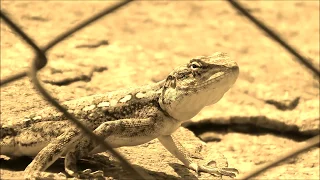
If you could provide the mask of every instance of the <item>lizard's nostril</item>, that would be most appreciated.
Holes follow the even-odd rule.
[[[230,64],[231,69],[236,72],[239,72],[239,67],[237,63],[236,62],[232,62],[232,64]]]
[[[232,66],[231,69],[237,71],[239,71],[239,66],[235,65],[236,66]]]

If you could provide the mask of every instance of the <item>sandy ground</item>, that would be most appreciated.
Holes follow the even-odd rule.
[[[164,79],[173,68],[184,63],[194,56],[209,55],[217,51],[227,52],[240,66],[240,76],[237,83],[221,102],[207,108],[191,121],[196,124],[205,121],[211,125],[224,124],[224,131],[214,132],[211,128],[197,129],[196,134],[205,141],[218,140],[220,142],[212,142],[216,148],[223,152],[232,166],[238,168],[242,175],[261,164],[271,161],[314,135],[319,134],[319,84],[310,73],[279,45],[269,38],[235,10],[226,1],[214,1],[200,2],[192,1],[170,2],[158,1],[152,2],[141,1],[131,3],[112,14],[87,27],[56,46],[48,52],[49,63],[40,73],[40,77],[49,91],[60,101],[72,100],[78,97],[100,93],[121,88],[155,82]],[[93,1],[6,1],[1,1],[1,8],[29,35],[42,47],[58,35],[115,2]],[[240,1],[256,16],[265,22],[312,62],[314,66],[319,67],[319,1]],[[1,124],[18,122],[20,118],[50,105],[36,92],[27,77],[1,88]],[[28,68],[34,56],[33,52],[1,19],[1,79]],[[315,148],[263,173],[257,178],[266,179],[319,179],[319,148]],[[164,155],[158,156],[149,156],[149,161],[142,157],[143,153],[137,154],[131,153],[129,159],[135,164],[146,164],[143,168],[159,179],[178,179],[186,176],[177,175],[176,167],[169,167],[169,170],[159,165],[163,172],[159,175],[154,163],[158,163]],[[1,177],[5,179],[15,179],[16,175],[21,175],[27,165],[24,160],[18,160],[19,168],[2,160]],[[282,102],[294,104],[285,110],[274,105]],[[63,165],[56,164],[58,171],[63,171]],[[119,173],[114,168],[109,176]],[[146,147],[141,147],[143,151],[148,151]],[[234,126],[242,123],[245,126]],[[237,117],[233,122],[231,117]],[[158,151],[154,149],[150,154]],[[246,127],[249,123],[251,128]]]

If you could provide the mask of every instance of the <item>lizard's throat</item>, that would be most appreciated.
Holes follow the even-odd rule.
[[[161,108],[165,111],[172,117],[178,120],[182,121],[189,120],[200,112],[203,107],[213,104],[217,102],[222,98],[224,94],[229,88],[230,87],[218,87],[220,88],[212,89],[208,89],[196,92],[185,92],[182,94],[178,94],[182,92],[176,91],[166,91],[166,97],[167,98],[163,99],[160,98],[159,104],[160,103]]]
[[[203,107],[213,104],[219,101],[223,96],[231,87],[234,83],[237,76],[232,74],[217,81],[213,81],[205,85],[200,88],[194,88],[187,90],[188,89],[169,88],[165,90],[161,96],[159,103],[162,109],[168,113],[172,117],[178,120],[182,121],[189,120],[200,112]]]

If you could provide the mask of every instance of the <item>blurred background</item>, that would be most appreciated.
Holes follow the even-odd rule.
[[[260,30],[226,1],[176,1],[172,2],[160,1],[139,1],[131,3],[71,36],[48,52],[49,63],[40,73],[40,79],[44,82],[47,89],[60,101],[70,100],[75,98],[163,80],[173,68],[186,62],[196,56],[212,54],[217,51],[227,52],[240,66],[240,75],[238,81],[219,103],[204,109],[200,114],[184,125],[190,129],[205,142],[212,143],[226,156],[230,164],[244,173],[259,165],[270,161],[310,137],[319,134],[319,82],[310,71],[297,62],[294,57]],[[3,0],[0,8],[42,47],[58,35],[107,7],[118,2],[111,1],[9,1]],[[319,1],[238,1],[253,15],[265,23],[281,36],[316,67],[319,68]],[[19,120],[14,117],[22,117],[36,111],[49,104],[34,90],[29,79],[24,78],[1,89],[1,123]],[[1,19],[1,79],[27,69],[34,55],[33,51]],[[319,147],[261,174],[258,178],[269,179],[319,179]],[[1,171],[1,176],[17,172]]]

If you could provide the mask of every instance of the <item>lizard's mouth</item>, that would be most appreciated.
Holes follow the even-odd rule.
[[[235,82],[239,74],[239,68],[236,64],[235,66],[233,66],[224,71],[221,71],[214,74],[206,81],[198,86],[199,88],[213,85],[213,87],[214,89],[223,86],[221,87],[225,86],[228,88],[230,88]]]
[[[238,76],[239,72],[239,70],[238,66],[234,66],[229,69],[230,70],[225,71],[221,71],[214,74],[205,80],[206,79],[200,79],[191,86],[191,85],[184,86],[179,88],[181,90],[185,90],[189,91],[196,92],[206,89],[211,91],[211,90],[224,87],[229,89],[236,80]],[[213,86],[210,88],[208,87]]]

